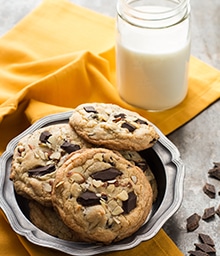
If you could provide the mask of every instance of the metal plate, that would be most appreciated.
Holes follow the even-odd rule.
[[[42,127],[59,123],[67,123],[72,111],[48,116],[41,119],[11,141],[0,159],[0,205],[8,219],[11,226],[15,232],[25,237],[31,242],[38,245],[55,249],[64,252],[68,254],[77,256],[82,255],[93,255],[105,252],[124,250],[132,248],[136,246],[143,241],[148,240],[155,236],[163,225],[178,209],[182,202],[183,190],[184,166],[180,158],[179,150],[163,135],[159,129],[155,127],[160,136],[159,140],[152,148],[142,151],[141,153],[147,161],[156,178],[158,186],[158,196],[156,201],[153,205],[152,210],[145,224],[135,233],[131,236],[119,242],[107,245],[73,242],[66,241],[53,237],[42,231],[32,224],[29,219],[27,201],[22,197],[16,194],[13,186],[13,182],[9,180],[10,167],[14,149],[20,139],[24,136]]]

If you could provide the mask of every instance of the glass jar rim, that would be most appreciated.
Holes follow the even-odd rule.
[[[142,27],[146,27],[146,26],[142,24],[145,22],[149,22],[154,23],[160,21],[166,21],[167,25],[164,24],[164,26],[169,26],[174,25],[174,23],[178,23],[188,17],[188,16],[190,12],[190,0],[171,0],[169,1],[177,4],[172,8],[162,9],[153,10],[155,9],[143,9],[139,8],[139,9],[132,6],[131,4],[140,1],[138,0],[118,0],[117,9],[118,14],[122,19],[126,20],[130,24]],[[168,22],[173,24],[168,25]]]

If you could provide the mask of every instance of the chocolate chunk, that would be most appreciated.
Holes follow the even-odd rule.
[[[210,219],[210,218],[214,217],[215,213],[215,211],[214,207],[209,207],[211,208],[206,208],[204,211],[202,218],[204,220]]]
[[[214,249],[211,245],[210,247],[208,244],[199,243],[201,244],[195,243],[196,249],[198,249],[204,252],[210,254],[208,253],[212,253],[216,252],[215,247]]]
[[[119,113],[121,114],[114,115],[114,118],[116,118],[112,121],[114,122],[118,122],[126,118],[126,115],[123,113]]]
[[[54,172],[56,170],[55,165],[48,165],[46,166],[42,166],[29,170],[28,173],[30,177],[33,176],[43,176],[50,173]]]
[[[213,165],[214,163],[214,168],[220,168],[220,162],[214,162]]]
[[[137,198],[136,194],[132,191],[133,192],[129,192],[128,195],[128,199],[125,201],[123,201],[122,209],[123,209],[126,214],[127,214],[136,207],[137,199]]]
[[[199,233],[199,239],[205,244],[207,244],[211,246],[215,246],[213,239],[208,235],[201,233]]]
[[[94,192],[88,191],[86,191],[80,195],[77,199],[77,202],[82,205],[85,206],[93,206],[99,204],[100,204],[100,197],[98,197]]]
[[[211,184],[207,183],[206,183],[203,188],[204,193],[206,194],[211,198],[215,198],[216,192],[215,186]]]
[[[76,144],[73,144],[68,142],[64,142],[61,146],[61,148],[67,152],[69,154],[80,149],[80,146]]]
[[[98,113],[93,106],[85,106],[84,109],[86,112],[91,113]]]
[[[129,132],[133,132],[136,128],[135,126],[127,122],[125,122],[120,126],[123,128],[129,129],[128,130]]]
[[[148,125],[148,124],[145,120],[139,119],[138,118],[135,122],[139,124],[143,124]]]
[[[143,171],[145,171],[146,170],[148,166],[146,162],[139,162],[134,164],[141,169]]]
[[[102,196],[101,194],[101,199],[105,200],[106,202],[108,200],[108,196],[104,194]]]
[[[48,139],[52,134],[48,131],[43,131],[45,132],[42,132],[39,139],[42,143],[46,143]]]
[[[123,119],[127,116],[125,115],[127,114],[121,113],[113,116],[116,118],[120,118]]]
[[[114,180],[117,176],[122,175],[122,172],[119,170],[115,168],[111,167],[109,168],[92,174],[91,176],[93,179],[100,180],[104,182],[110,180]]]
[[[186,224],[187,230],[188,231],[193,231],[199,227],[199,222],[201,218],[201,216],[200,216],[196,213],[193,214],[189,217],[188,217],[186,221],[187,221],[187,226]]]
[[[220,180],[220,163],[214,163],[214,167],[208,171],[208,174],[212,177],[216,178],[216,179]]]
[[[150,142],[149,144],[153,144],[158,140],[155,138],[153,138]]]
[[[190,256],[208,256],[210,255],[202,251],[198,250],[195,251],[190,251],[188,252]]]
[[[220,217],[220,204],[216,210],[216,214]]]

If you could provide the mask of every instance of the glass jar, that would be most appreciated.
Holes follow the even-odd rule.
[[[116,53],[116,70],[118,91],[122,99],[132,105],[151,111],[161,111],[175,106],[181,102],[185,98],[188,88],[188,70],[190,54],[190,5],[189,0],[118,0],[117,9],[118,13],[117,20]]]

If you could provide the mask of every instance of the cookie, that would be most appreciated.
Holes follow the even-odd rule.
[[[65,225],[58,214],[54,209],[53,207],[46,207],[40,204],[33,200],[31,200],[28,205],[29,207],[29,216],[30,220],[36,227],[49,234],[53,236],[61,239],[71,241],[75,241],[73,242],[79,241],[79,236],[71,229]]]
[[[10,179],[13,181],[16,192],[21,195],[35,200],[44,205],[48,206],[52,205],[51,200],[51,194],[52,186],[55,176],[56,169],[60,167],[70,153],[84,147],[89,147],[90,145],[77,135],[73,129],[71,128],[69,124],[56,124],[39,129],[30,134],[27,135],[19,141],[14,151],[11,167]]]
[[[138,152],[134,151],[119,151],[122,156],[126,159],[131,162],[135,165],[137,166],[143,171],[147,178],[150,183],[153,193],[153,201],[155,202],[157,198],[158,193],[157,182],[154,175],[149,166],[147,162]]]
[[[142,117],[137,113],[130,111],[113,104],[97,103],[86,103],[78,106],[73,112],[69,120],[70,125],[74,128],[76,132],[86,140],[93,144],[105,147],[116,150],[133,150],[138,151],[143,150],[150,147],[154,145],[159,138],[158,134],[154,128],[146,119]]]
[[[100,242],[106,244],[118,241],[129,236],[139,229],[145,221],[151,210],[152,206],[152,198],[153,198],[151,186],[143,172],[139,168],[128,161],[117,152],[103,148],[94,148],[90,149],[83,149],[71,154],[68,159],[57,171],[52,193],[52,201],[54,206],[58,211],[65,224],[76,232],[80,234],[83,240],[89,242]]]

